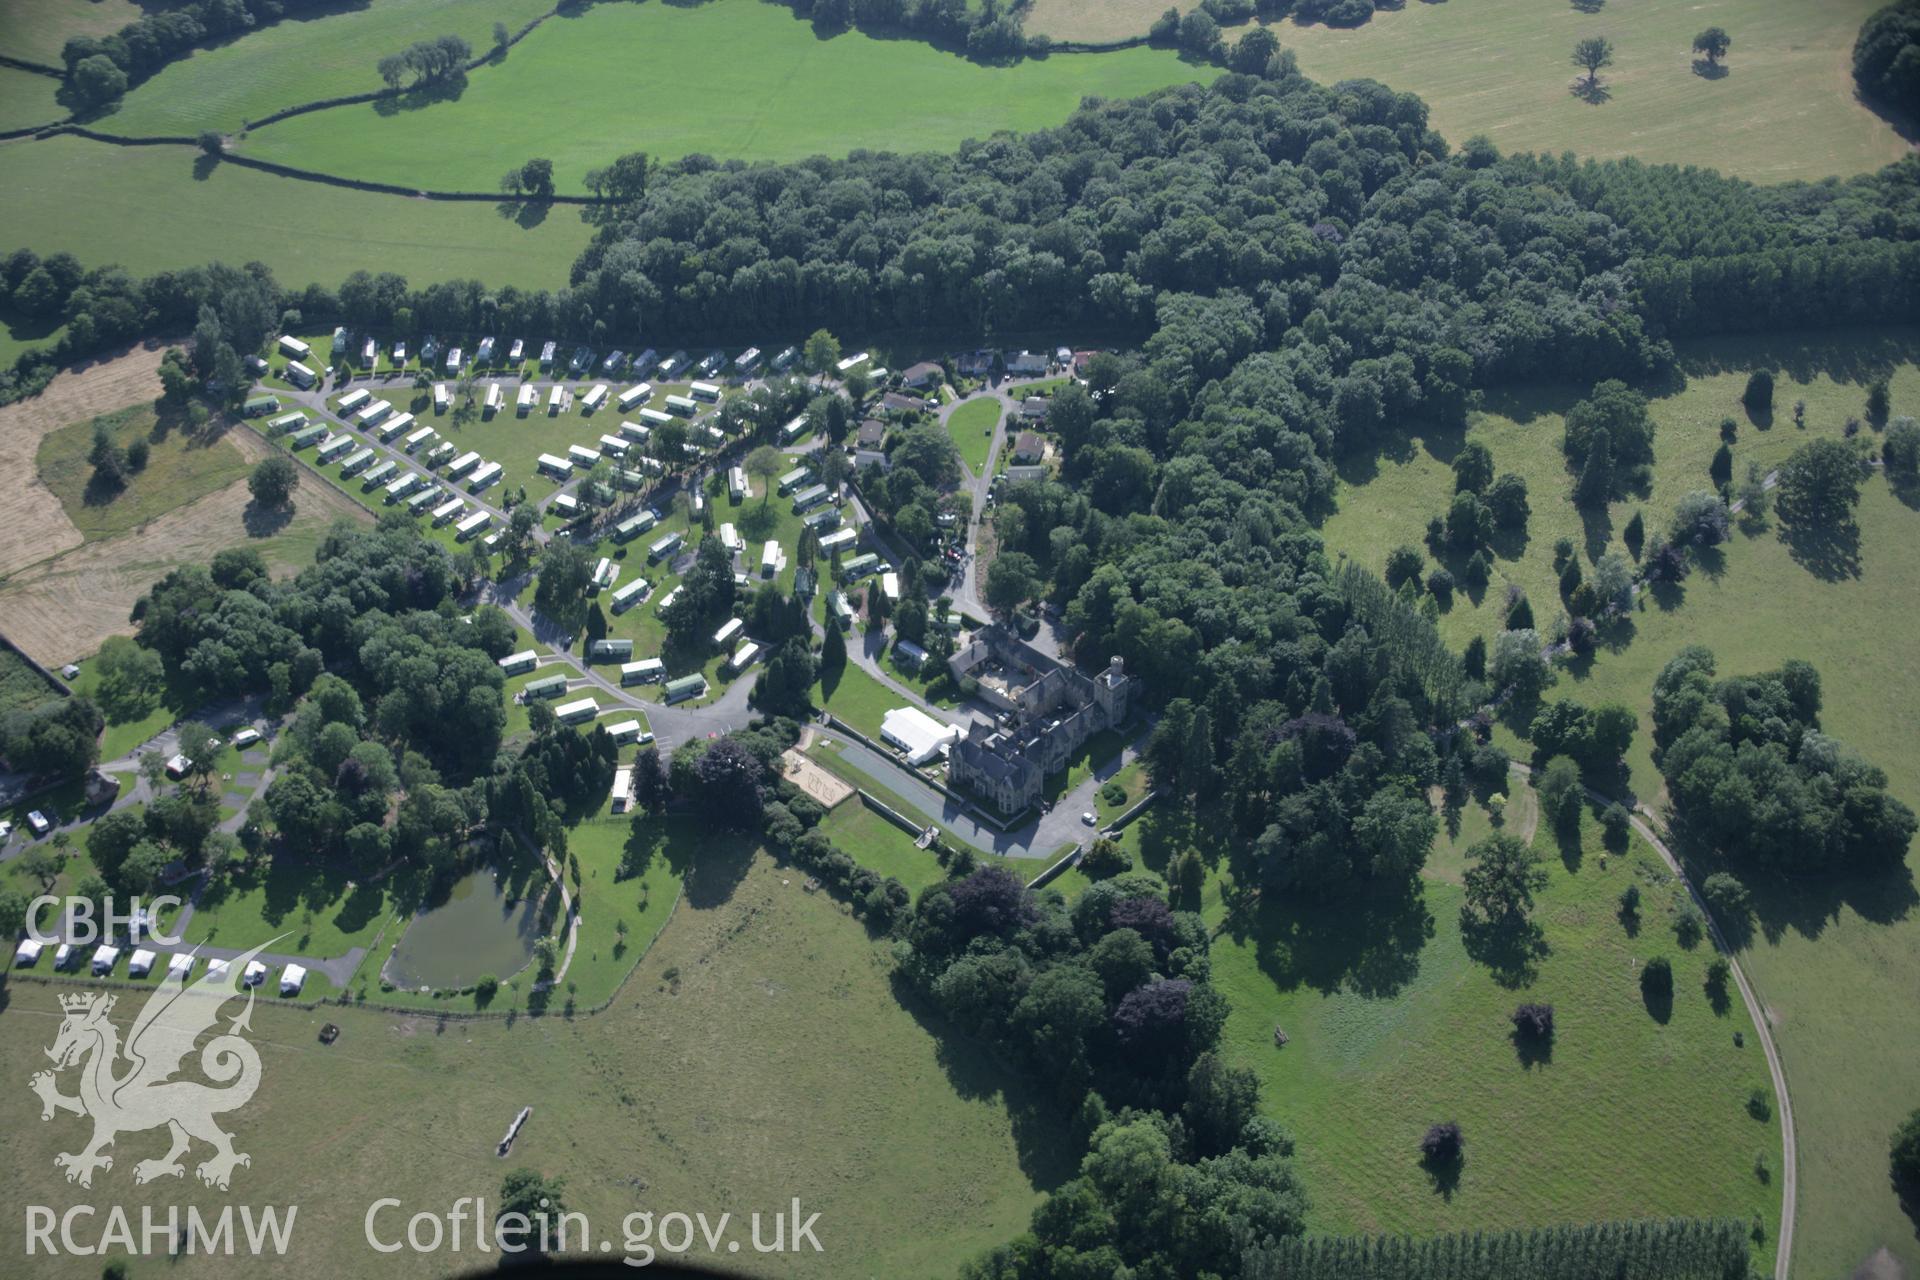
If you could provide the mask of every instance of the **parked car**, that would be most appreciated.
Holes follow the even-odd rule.
[[[33,810],[28,813],[27,820],[30,829],[35,837],[43,837],[52,831],[54,824],[53,818],[39,810]]]
[[[4,842],[11,834],[13,830],[13,822],[6,820],[0,820],[0,842]]]
[[[1097,821],[1096,815],[1093,811],[1082,812],[1081,818],[1082,822],[1090,827],[1096,825]]]

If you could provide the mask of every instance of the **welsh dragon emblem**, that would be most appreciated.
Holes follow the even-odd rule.
[[[169,975],[142,1007],[122,1046],[118,1029],[109,1018],[118,998],[99,992],[61,996],[64,1018],[48,1055],[54,1069],[36,1073],[28,1083],[43,1102],[42,1120],[64,1111],[93,1120],[93,1137],[79,1152],[58,1154],[54,1160],[69,1181],[90,1188],[96,1170],[111,1170],[114,1158],[106,1152],[121,1134],[166,1127],[172,1144],[164,1156],[139,1161],[133,1168],[136,1184],[185,1174],[182,1160],[195,1140],[213,1147],[213,1154],[197,1166],[197,1175],[207,1186],[226,1190],[236,1167],[250,1164],[250,1157],[233,1149],[232,1135],[219,1128],[214,1116],[240,1108],[254,1096],[262,1073],[258,1053],[242,1034],[250,1029],[252,990],[242,1011],[199,1049],[199,1070],[215,1084],[175,1078],[203,1035],[216,1027],[221,1006],[239,993],[235,982],[263,948],[254,948],[216,974],[210,971],[194,981]],[[60,1093],[56,1075],[71,1068],[80,1069],[77,1097]]]

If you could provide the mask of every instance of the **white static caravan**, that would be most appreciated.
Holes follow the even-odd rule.
[[[375,338],[369,335],[364,342],[362,352],[362,363],[366,368],[371,369],[376,365],[378,357],[378,346]]]
[[[541,453],[537,459],[537,465],[540,471],[564,480],[570,476],[574,465],[569,461],[550,454]]]
[[[485,365],[491,361],[494,353],[496,339],[492,336],[485,336],[480,342],[475,354],[476,363]]]
[[[564,412],[571,405],[571,392],[563,385],[556,383],[550,389],[547,401],[547,412],[551,416]]]
[[[312,387],[317,382],[317,376],[314,371],[304,364],[296,360],[288,363],[285,370],[287,379],[303,389]]]
[[[433,385],[432,393],[434,413],[444,413],[450,405],[450,391],[445,383],[437,383]]]
[[[610,596],[612,610],[616,615],[644,601],[651,589],[651,583],[643,577],[638,577],[617,589]]]
[[[831,557],[836,551],[851,550],[857,539],[857,532],[852,528],[842,528],[819,538],[819,548],[822,556]]]
[[[742,501],[747,496],[748,490],[747,476],[742,466],[736,465],[729,469],[728,476],[728,483],[729,495],[734,501]]]
[[[432,514],[432,522],[435,527],[444,526],[464,509],[465,503],[458,497],[450,497],[446,502],[435,508]]]
[[[607,726],[607,731],[617,746],[641,742],[644,732],[640,721],[635,718]]]
[[[403,340],[395,341],[391,354],[391,360],[395,366],[404,366],[408,358],[408,344]]]
[[[445,369],[448,375],[456,374],[462,366],[464,351],[458,346],[449,349],[445,363]]]
[[[589,415],[597,411],[607,403],[610,393],[610,386],[605,383],[595,383],[581,398],[582,412]]]
[[[734,524],[728,522],[720,524],[719,535],[723,546],[729,553],[738,553],[745,549],[745,542]]]
[[[488,385],[484,401],[484,411],[489,416],[496,414],[504,407],[504,392],[502,387],[497,381]]]
[[[766,578],[772,578],[778,573],[781,560],[781,551],[778,541],[770,540],[764,544],[761,562],[761,577]]]
[[[402,412],[387,419],[378,425],[377,434],[382,441],[390,441],[412,427],[416,421],[415,416],[409,412]]]
[[[642,424],[650,428],[662,426],[676,421],[672,415],[661,410],[650,408],[640,408],[638,415]]]
[[[881,588],[883,592],[890,601],[897,601],[900,597],[901,591],[898,573],[890,571],[881,574]]]
[[[601,455],[597,449],[578,444],[568,445],[568,456],[573,460],[575,465],[582,467],[591,467],[600,459]]]
[[[523,361],[525,346],[523,339],[516,338],[511,342],[508,357],[509,362],[517,364]]]
[[[650,429],[642,424],[630,421],[622,421],[619,426],[619,433],[629,441],[644,445],[650,438],[652,433]]]
[[[553,498],[549,508],[552,512],[568,519],[572,519],[579,514],[580,504],[572,495],[561,493]]]
[[[601,452],[610,457],[621,457],[625,455],[630,443],[625,437],[619,435],[603,434],[598,441]]]
[[[664,679],[665,669],[663,661],[658,658],[649,658],[623,664],[621,668],[621,684],[625,686],[652,682]]]
[[[406,504],[409,514],[417,516],[442,501],[442,491],[438,485],[429,483],[408,499]]]
[[[747,668],[761,655],[762,647],[754,641],[747,640],[730,656],[726,665],[730,672],[736,673]]]
[[[699,405],[692,399],[677,395],[670,395],[665,398],[665,403],[669,412],[682,416],[692,416],[698,412]]]
[[[668,533],[650,545],[649,552],[649,562],[656,562],[675,553],[684,542],[684,535],[676,531]]]
[[[503,475],[503,469],[500,463],[488,461],[478,468],[468,480],[468,489],[470,493],[478,493],[500,480]]]
[[[364,428],[376,425],[392,411],[392,404],[388,401],[381,399],[369,403],[358,411],[355,416],[356,422]]]
[[[371,400],[371,393],[365,388],[356,388],[344,394],[338,402],[337,411],[342,414],[351,413]]]
[[[761,359],[760,349],[756,347],[750,347],[737,356],[733,362],[736,368],[743,373],[749,373],[757,366]]]
[[[519,388],[516,397],[516,412],[518,416],[525,416],[532,411],[539,398],[537,388],[530,383],[523,382]]]
[[[799,352],[797,346],[788,346],[780,351],[772,358],[771,367],[776,371],[785,371],[798,357]]]
[[[618,579],[619,565],[609,557],[602,557],[597,563],[591,577],[591,584],[594,590],[602,590],[613,585]]]
[[[287,335],[282,335],[278,340],[278,349],[284,354],[298,360],[303,360],[311,356],[311,346],[303,340]]]
[[[387,482],[384,493],[384,500],[389,505],[400,501],[412,492],[420,482],[420,477],[415,473],[408,471]]]
[[[618,409],[622,412],[630,412],[650,397],[653,388],[649,382],[642,382],[627,389],[620,394],[616,401]]]
[[[436,433],[430,426],[422,426],[406,436],[403,445],[404,451],[410,454],[416,452],[421,445],[435,437]]]
[[[729,648],[735,639],[741,635],[745,628],[744,620],[737,617],[729,619],[717,629],[712,638],[712,644],[717,649]]]
[[[618,767],[615,773],[610,795],[611,813],[622,814],[627,811],[632,799],[632,769],[627,767]],[[629,722],[636,725],[637,734],[637,722]]]
[[[538,655],[536,650],[523,650],[499,659],[497,663],[505,675],[512,676],[532,670],[537,666]]]
[[[458,522],[455,527],[457,540],[465,541],[486,528],[491,520],[490,514],[484,511],[476,511]]]
[[[453,460],[448,469],[448,475],[457,478],[466,472],[478,466],[482,460],[482,456],[476,451],[469,450]]]
[[[441,465],[457,453],[457,447],[453,442],[443,440],[432,448],[425,456],[424,461],[429,467],[436,467]]]
[[[678,597],[681,591],[681,587],[677,585],[663,595],[656,605],[656,612],[663,612],[669,608]]]
[[[598,714],[598,704],[591,696],[556,706],[554,712],[556,720],[562,723],[576,723],[592,719]]]
[[[687,362],[687,355],[684,349],[673,353],[660,362],[656,370],[657,376],[663,380],[669,379],[685,367]]]
[[[861,352],[844,358],[836,364],[836,372],[843,377],[861,364],[868,362],[870,355],[866,352]]]
[[[783,444],[790,444],[799,439],[806,431],[809,425],[809,420],[806,414],[802,414],[789,421],[781,428],[780,439]]]
[[[718,385],[708,382],[696,381],[689,384],[689,391],[692,398],[712,402],[718,401],[721,395],[721,389]]]
[[[557,342],[549,340],[543,344],[539,362],[541,369],[550,369],[555,360],[557,352]]]

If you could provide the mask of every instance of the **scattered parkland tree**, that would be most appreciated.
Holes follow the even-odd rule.
[[[1452,1120],[1432,1124],[1420,1140],[1419,1146],[1423,1163],[1436,1167],[1444,1167],[1456,1164],[1462,1157],[1464,1150],[1464,1139],[1460,1125]]]
[[[1709,67],[1718,67],[1721,58],[1725,57],[1731,44],[1730,36],[1722,27],[1714,26],[1702,31],[1695,37],[1692,46],[1694,52],[1702,54]]]
[[[1890,1141],[1890,1171],[1892,1179],[1896,1185],[1909,1192],[1920,1192],[1920,1109],[1915,1109],[1895,1130]]]
[[[1817,525],[1847,515],[1858,500],[1862,473],[1860,458],[1853,447],[1840,440],[1824,438],[1800,446],[1780,468],[1778,488],[1778,507],[1783,517],[1791,521]]]
[[[1571,60],[1576,66],[1587,70],[1586,84],[1590,89],[1598,85],[1598,72],[1612,64],[1614,51],[1611,42],[1603,37],[1593,36],[1584,38],[1576,43]]]
[[[291,458],[276,452],[256,465],[249,477],[249,489],[254,501],[265,510],[280,510],[289,506],[299,483],[299,468]]]
[[[1775,389],[1775,380],[1772,371],[1767,369],[1757,369],[1750,373],[1742,398],[1743,405],[1753,416],[1772,412]]]
[[[1549,878],[1537,852],[1513,836],[1500,831],[1466,850],[1471,864],[1463,875],[1465,902],[1462,908],[1463,925],[1484,924],[1499,927],[1525,924],[1534,901],[1534,895],[1546,887]]]

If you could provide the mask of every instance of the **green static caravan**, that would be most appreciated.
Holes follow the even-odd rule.
[[[834,591],[828,597],[829,614],[834,623],[844,630],[850,626],[853,618],[853,611],[843,592]]]
[[[855,581],[871,575],[880,569],[881,563],[877,554],[866,553],[849,559],[841,566],[840,573],[843,581]]]
[[[806,484],[813,478],[811,469],[803,466],[790,471],[780,477],[778,483],[778,495],[785,497],[801,486]]]
[[[685,417],[692,417],[698,412],[699,406],[697,402],[687,397],[676,395],[669,395],[663,400],[670,413]]]
[[[639,577],[615,590],[610,597],[612,612],[618,614],[644,601],[650,592],[652,584],[643,577]]]
[[[705,677],[697,673],[666,682],[663,688],[664,702],[670,705],[691,698],[703,696],[708,692]]]
[[[376,456],[375,452],[372,448],[363,447],[349,453],[343,461],[341,474],[343,478],[350,478],[369,467]]]
[[[819,549],[823,556],[830,557],[836,552],[852,548],[857,540],[857,531],[851,528],[842,528],[823,535],[819,541]]]
[[[244,416],[250,418],[263,417],[276,412],[280,407],[280,401],[276,396],[264,395],[250,398],[245,401],[243,407]]]
[[[529,682],[522,691],[522,700],[528,702],[536,700],[555,698],[563,695],[567,688],[567,677],[563,675],[554,675]]]
[[[409,471],[401,473],[387,482],[384,493],[385,504],[391,505],[406,498],[422,480],[417,474]],[[392,463],[382,464],[392,468]]]
[[[278,435],[305,427],[307,420],[305,414],[299,411],[294,411],[273,418],[266,424],[270,435]]]
[[[596,700],[590,696],[556,706],[554,712],[556,719],[561,723],[570,724],[581,723],[595,718],[599,710]]]
[[[654,542],[649,548],[649,561],[655,563],[675,553],[684,544],[684,535],[677,531],[672,531]]]
[[[793,510],[796,515],[802,514],[826,501],[830,495],[826,486],[817,484],[801,490],[793,496]]]
[[[643,511],[616,525],[614,532],[615,542],[626,543],[650,530],[657,522],[657,518],[652,511]]]
[[[808,514],[803,518],[802,525],[818,534],[836,528],[842,520],[842,514],[838,508],[828,507]]]
[[[356,442],[354,437],[343,432],[332,436],[321,442],[315,455],[320,462],[329,462],[342,457],[353,449]]]
[[[369,491],[385,484],[391,477],[396,468],[396,464],[390,460],[376,462],[361,475],[363,491]]]
[[[442,492],[438,485],[429,485],[408,499],[406,505],[410,514],[417,516],[440,500]]]
[[[327,426],[323,424],[315,424],[295,431],[288,439],[290,449],[299,450],[318,443],[329,434]]]
[[[634,647],[634,641],[626,638],[612,639],[595,640],[589,645],[587,657],[590,662],[607,662],[618,661],[623,663],[631,659]]]
[[[664,662],[658,658],[649,658],[622,664],[620,683],[624,686],[653,682],[663,679],[665,674]]]

